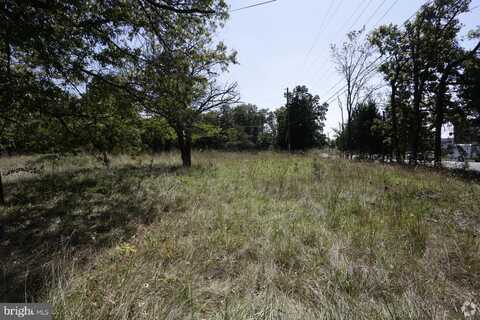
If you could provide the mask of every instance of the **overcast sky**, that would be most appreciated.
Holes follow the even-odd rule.
[[[422,0],[278,0],[272,3],[250,9],[233,12],[224,29],[218,32],[218,37],[230,48],[238,51],[239,64],[231,67],[229,74],[225,76],[225,80],[238,82],[242,101],[255,104],[260,108],[275,109],[285,104],[283,93],[287,87],[291,88],[300,84],[306,85],[313,94],[318,94],[323,102],[342,86],[332,88],[340,79],[334,70],[330,55],[330,44],[344,41],[346,32],[353,29],[357,30],[365,26],[368,31],[381,24],[388,23],[402,24],[409,17],[426,1]],[[462,35],[480,24],[480,8],[462,16],[461,20],[465,25]],[[340,113],[335,103],[331,103],[327,118],[327,132],[332,135],[332,128],[337,128],[340,121]],[[260,2],[266,0],[229,0],[232,9]],[[471,7],[480,6],[480,0],[473,0]]]

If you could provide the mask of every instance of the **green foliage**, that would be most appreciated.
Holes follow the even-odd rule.
[[[87,143],[87,147],[94,152],[107,153],[126,153],[130,151],[139,150],[141,146],[140,141],[140,109],[132,98],[123,91],[101,80],[94,80],[88,86],[84,95],[76,103],[73,107],[75,111],[71,120],[71,127],[68,129],[74,133],[78,133],[78,139],[81,144]]]
[[[464,73],[459,77],[460,85],[460,95],[463,101],[463,103],[460,113],[460,118],[469,123],[469,127],[473,128],[480,128],[480,57],[473,57],[464,62]],[[478,129],[478,137],[471,137],[480,141],[480,130]]]
[[[194,132],[192,139],[193,145],[198,148],[219,148],[223,145],[222,129],[215,124],[207,122],[201,122],[199,124]]]
[[[229,52],[223,43],[214,44],[213,35],[227,17],[227,6],[223,0],[214,1],[195,1],[196,8],[217,9],[209,14],[201,15],[189,15],[170,12],[160,16],[155,9],[150,13],[157,18],[156,22],[165,27],[166,32],[159,34],[159,29],[155,23],[149,24],[142,38],[145,42],[148,49],[143,54],[138,66],[130,76],[136,87],[136,91],[140,93],[145,112],[152,116],[164,118],[175,131],[177,138],[177,144],[181,152],[184,166],[191,166],[191,151],[194,131],[199,122],[202,113],[219,108],[223,104],[236,102],[237,98],[236,90],[236,84],[221,86],[217,81],[219,74],[227,69],[229,65],[236,62],[236,52]]]
[[[384,135],[385,133],[385,124],[384,120],[380,114],[376,102],[370,101],[366,103],[357,105],[353,111],[350,128],[350,131],[352,135],[350,142],[340,143],[340,141],[344,141],[345,132],[340,132],[338,139],[340,148],[345,148],[348,150],[353,151],[362,155],[386,155],[385,149],[388,144]]]
[[[465,79],[465,83],[476,82],[468,79],[471,75],[467,69],[468,61],[475,60],[480,43],[475,46],[473,50],[467,51],[460,46],[459,33],[462,26],[459,20],[459,15],[469,10],[471,0],[436,0],[423,5],[414,18],[407,21],[403,26],[391,25],[380,26],[370,34],[369,40],[384,58],[379,68],[390,87],[390,100],[385,110],[387,124],[383,125],[386,140],[390,145],[385,146],[398,162],[403,160],[408,152],[411,156],[411,161],[415,163],[427,154],[430,150],[434,150],[436,163],[441,164],[441,134],[443,125],[448,121],[454,122],[457,127],[465,124],[472,105],[468,101],[470,96],[474,96],[478,88],[466,85],[462,89],[461,79]],[[474,38],[476,33],[470,33]],[[458,95],[457,91],[464,92]]]
[[[194,146],[200,148],[240,150],[259,149],[266,149],[274,144],[274,134],[267,125],[268,111],[264,109],[258,109],[257,106],[249,104],[241,104],[233,107],[226,105],[222,106],[218,111],[211,111],[203,115],[197,128],[194,135]]]
[[[0,86],[2,110],[0,121],[5,132],[1,142],[4,148],[33,151],[25,142],[32,136],[44,137],[48,130],[53,138],[57,132],[64,132],[63,138],[43,140],[41,150],[60,149],[72,149],[89,144],[89,149],[102,152],[116,152],[135,145],[140,148],[138,124],[139,112],[144,111],[162,116],[178,131],[179,143],[185,141],[184,134],[189,135],[198,113],[204,108],[214,108],[225,96],[211,97],[219,92],[209,77],[224,71],[235,59],[235,53],[229,53],[223,44],[213,45],[213,33],[228,17],[226,3],[222,0],[200,0],[185,2],[157,1],[61,1],[53,0],[46,3],[36,1],[30,2],[6,1],[2,6],[0,28]],[[25,124],[20,133],[16,127],[20,124]],[[98,87],[93,93],[91,87]]]
[[[323,133],[324,123],[326,117],[326,113],[328,109],[328,103],[321,104],[320,99],[318,95],[314,96],[309,92],[307,86],[297,86],[293,91],[286,96],[288,102],[287,106],[276,111],[277,122],[278,126],[277,137],[277,142],[281,149],[303,150],[324,145],[326,140]]]
[[[171,149],[175,144],[176,139],[176,135],[174,131],[168,124],[165,120],[160,118],[154,117],[148,118],[141,118],[141,137],[143,148],[148,151],[154,152],[167,151]]]

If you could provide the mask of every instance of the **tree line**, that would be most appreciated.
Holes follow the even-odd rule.
[[[225,84],[218,82],[218,76],[236,61],[236,52],[228,50],[224,44],[213,41],[213,35],[228,17],[228,5],[222,0],[173,1],[153,0],[123,1],[75,1],[71,0],[33,1],[17,1],[7,0],[2,2],[0,29],[1,36],[0,47],[1,70],[0,75],[0,117],[1,141],[4,148],[18,147],[19,140],[22,148],[46,150],[50,147],[72,149],[87,141],[92,150],[104,155],[118,146],[139,137],[135,132],[138,115],[167,123],[174,132],[184,165],[189,166],[191,162],[192,129],[202,114],[223,104],[237,101],[236,83]],[[152,125],[152,121],[146,121],[145,125]]]
[[[166,141],[175,133],[176,143],[181,152],[183,166],[191,166],[192,129],[202,114],[223,104],[237,101],[236,83],[219,83],[218,77],[230,65],[236,63],[236,52],[227,49],[224,44],[213,40],[214,33],[228,19],[228,7],[224,0],[206,0],[184,1],[170,0],[102,1],[98,0],[78,1],[74,0],[28,1],[4,0],[0,8],[0,141],[2,149],[13,151],[47,152],[51,150],[70,151],[86,146],[108,164],[108,152],[137,144],[139,137],[152,143],[159,131]],[[0,176],[0,202],[4,202],[2,185]]]
[[[177,132],[166,119],[145,113],[126,92],[102,80],[94,79],[88,85],[84,93],[71,101],[85,113],[84,118],[75,113],[58,118],[40,113],[25,120],[21,126],[13,126],[5,128],[0,143],[3,152],[10,155],[40,153],[88,153],[96,155],[107,167],[110,161],[109,155],[121,153],[159,152],[179,149]],[[326,143],[326,138],[323,132],[325,117],[328,106],[319,104],[319,97],[311,95],[305,86],[298,86],[288,95],[289,105],[283,106],[275,110],[260,109],[255,105],[246,103],[232,104],[225,104],[201,114],[191,128],[191,147],[198,150],[206,150],[210,149],[239,151],[244,150],[304,150],[315,147],[323,147]]]
[[[383,25],[377,28],[364,41],[364,30],[349,33],[346,41],[340,46],[332,46],[332,55],[338,71],[344,79],[345,89],[339,93],[344,98],[339,100],[342,116],[346,115],[337,134],[337,146],[347,152],[368,155],[380,155],[402,163],[406,161],[415,164],[420,160],[426,158],[428,153],[433,152],[435,164],[440,166],[442,157],[442,127],[447,123],[453,123],[456,129],[479,127],[480,60],[479,56],[480,42],[480,29],[469,32],[468,37],[474,44],[470,50],[462,46],[460,33],[462,25],[459,20],[460,15],[469,11],[471,0],[435,0],[423,5],[419,11],[402,25]],[[386,103],[380,107],[382,99],[378,97],[379,88],[373,85],[375,78],[381,75],[388,89]],[[480,137],[478,129],[473,139],[478,142]]]
[[[236,63],[236,52],[228,50],[224,44],[213,40],[214,33],[228,19],[228,5],[222,0],[171,1],[153,0],[123,1],[15,1],[5,0],[2,7],[1,33],[0,114],[0,145],[4,152],[63,152],[80,148],[105,156],[117,150],[145,148],[155,151],[177,146],[180,150],[183,164],[188,167],[191,163],[191,149],[194,145],[213,148],[256,148],[285,145],[284,126],[281,122],[284,111],[269,112],[248,104],[238,105],[239,97],[236,83],[221,83],[218,78],[230,65]],[[312,117],[324,117],[316,97],[312,96],[305,87],[298,87],[290,94],[293,124],[292,135],[299,142],[291,142],[300,149],[318,143],[320,136],[308,137],[308,130],[321,130]],[[298,129],[301,117],[310,118],[306,135],[307,143],[300,141]],[[276,136],[279,131],[283,138]]]

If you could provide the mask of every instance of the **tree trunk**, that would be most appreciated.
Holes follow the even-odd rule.
[[[449,72],[448,68],[446,69],[439,82],[435,102],[435,127],[434,150],[434,161],[436,167],[441,167],[442,154],[441,143],[441,135],[442,127],[444,122],[445,112],[444,108],[445,106],[445,96],[447,89],[447,80]]]
[[[349,151],[350,155],[350,159],[354,157],[352,157],[353,152],[350,152],[353,146],[352,145],[351,124],[352,126],[352,116],[354,107],[352,99],[352,86],[351,79],[347,79],[347,99],[346,103],[347,115],[347,125],[345,135],[346,133],[346,149]]]
[[[468,54],[463,56],[462,58],[452,62],[443,70],[443,73],[438,85],[437,96],[436,94],[435,105],[436,116],[435,119],[435,137],[434,141],[435,145],[435,166],[441,166],[441,159],[442,155],[441,144],[441,130],[444,122],[445,112],[445,97],[447,90],[447,81],[450,74],[456,66],[469,57],[475,55],[480,48],[480,40],[475,47]]]
[[[192,139],[191,132],[188,130],[186,130],[185,133],[185,146],[182,152],[182,163],[184,167],[191,167],[192,164],[191,159],[191,147]]]
[[[352,145],[351,140],[351,123],[350,119],[348,119],[345,131],[345,150],[346,150],[349,155],[351,150]]]
[[[5,205],[5,201],[3,185],[2,176],[1,172],[0,171],[0,205],[3,206]]]
[[[422,127],[422,122],[421,107],[423,87],[423,80],[420,79],[420,76],[416,75],[414,82],[414,108],[413,131],[412,155],[411,163],[415,165],[418,163],[418,156],[420,141],[420,135]]]
[[[397,163],[401,163],[401,157],[399,147],[398,131],[397,108],[397,103],[396,96],[397,88],[396,79],[391,81],[391,100],[392,124],[392,141],[393,149]]]
[[[9,27],[8,29],[9,24],[7,22],[7,29],[4,34],[4,40],[6,60],[6,81],[7,79],[6,87],[7,89],[5,93],[7,98],[6,101],[5,111],[9,111],[12,105],[11,70],[11,59],[12,61],[11,54],[12,54],[11,49],[9,35]],[[5,205],[4,191],[1,170],[0,172],[0,205],[3,206]],[[4,2],[4,7],[3,9],[5,16],[8,16],[7,2]],[[3,134],[3,129],[2,131],[0,134]]]
[[[435,122],[435,127],[434,150],[434,158],[435,166],[437,167],[441,167],[441,159],[442,155],[441,144],[441,133],[443,122],[444,115],[443,108],[443,101],[438,101],[437,104]],[[436,100],[439,100],[444,98],[438,98],[438,96]]]
[[[420,106],[422,97],[420,68],[417,53],[417,48],[419,41],[419,36],[417,30],[416,39],[416,45],[411,47],[411,52],[413,68],[412,72],[413,88],[413,129],[413,133],[411,151],[412,154],[408,164],[412,164],[416,165],[418,161],[418,152],[420,140],[421,119]]]
[[[418,148],[419,138],[418,127],[417,123],[419,122],[419,105],[420,101],[417,97],[417,85],[415,85],[414,94],[414,102],[413,123],[413,131],[412,146],[412,150],[411,157],[409,161],[410,164],[417,164],[418,154]]]
[[[110,166],[110,160],[106,151],[103,151],[102,154],[102,160],[106,168],[107,167],[109,170]]]
[[[184,130],[183,128],[179,127],[176,130],[178,141],[179,148],[181,153],[182,163],[183,167],[191,167],[192,162],[191,161],[191,144],[192,140],[191,131],[189,130]]]

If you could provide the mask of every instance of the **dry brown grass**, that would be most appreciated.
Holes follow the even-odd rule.
[[[65,159],[43,176],[7,180],[8,206],[0,212],[0,220],[9,239],[0,243],[0,248],[12,253],[2,261],[6,299],[26,298],[53,303],[58,319],[440,319],[464,318],[460,310],[464,301],[480,301],[480,186],[444,174],[335,159],[325,159],[313,152],[307,155],[226,153],[209,152],[194,154],[196,166],[188,171],[178,167],[177,155],[169,154],[156,157],[116,157],[111,170],[107,170],[85,157]]]

